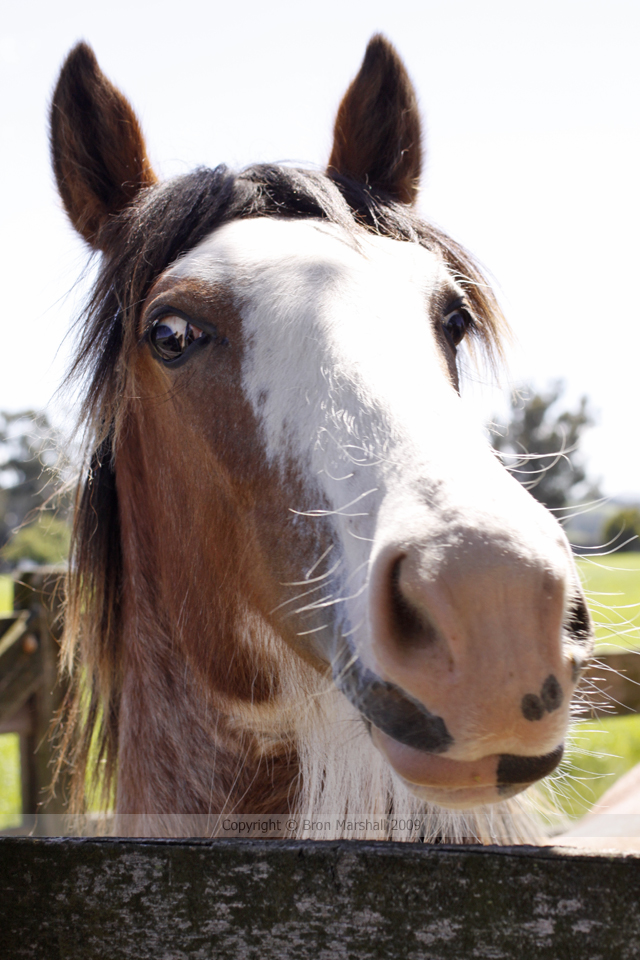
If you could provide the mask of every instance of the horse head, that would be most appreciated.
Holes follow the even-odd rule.
[[[558,522],[507,472],[466,414],[459,393],[460,351],[499,353],[504,322],[492,293],[470,254],[415,212],[422,159],[420,122],[415,93],[402,63],[388,41],[375,36],[338,112],[326,173],[262,164],[235,174],[220,166],[160,184],[153,173],[137,120],[125,98],[104,78],[88,46],[75,47],[62,70],[52,107],[52,153],[60,194],[74,227],[104,260],[83,331],[76,366],[88,383],[83,411],[92,459],[79,499],[72,557],[67,647],[71,658],[79,656],[91,680],[93,713],[78,756],[85,764],[95,725],[110,769],[117,770],[119,809],[211,810],[213,766],[224,802],[290,810],[311,775],[296,733],[312,705],[295,699],[296,682],[332,684],[346,713],[327,714],[328,736],[347,752],[357,726],[361,765],[381,763],[395,785],[420,801],[458,810],[503,801],[549,773],[560,762],[573,692],[591,647],[591,626],[568,542]],[[330,780],[326,757],[317,780]]]

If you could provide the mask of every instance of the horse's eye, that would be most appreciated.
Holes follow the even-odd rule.
[[[150,332],[150,342],[157,355],[165,361],[172,361],[180,358],[191,343],[203,336],[203,331],[193,325],[185,319],[176,315],[166,315],[155,321]]]
[[[456,308],[446,315],[443,320],[443,325],[445,332],[455,347],[462,341],[468,328],[471,324],[471,319],[469,314],[464,308]]]

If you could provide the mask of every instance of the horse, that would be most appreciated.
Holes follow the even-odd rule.
[[[384,37],[375,35],[337,111],[331,154],[325,171],[259,163],[236,173],[221,165],[159,183],[148,158],[140,125],[129,102],[102,73],[91,48],[80,42],[62,66],[51,106],[51,152],[57,188],[71,223],[102,263],[84,315],[71,372],[83,388],[79,417],[87,458],[77,493],[68,578],[63,651],[69,685],[58,769],[72,770],[72,809],[82,810],[90,776],[105,809],[113,810],[121,833],[188,835],[202,830],[202,818],[287,815],[291,836],[316,837],[318,821],[336,837],[510,841],[525,838],[523,791],[553,771],[561,760],[574,692],[592,648],[593,630],[570,548],[560,525],[506,470],[460,402],[460,357],[500,361],[507,326],[496,299],[472,255],[415,211],[422,163],[421,124],[415,91],[400,56]]]

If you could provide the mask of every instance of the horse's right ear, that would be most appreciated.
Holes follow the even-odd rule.
[[[101,72],[92,49],[86,43],[80,43],[69,54],[63,66],[54,94],[51,109],[51,147],[53,167],[60,195],[73,226],[94,249],[108,250],[110,244],[104,226],[131,202],[142,188],[157,181],[147,158],[145,145],[137,119],[128,101]]]

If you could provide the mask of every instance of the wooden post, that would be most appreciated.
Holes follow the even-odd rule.
[[[62,702],[66,690],[58,677],[59,646],[62,627],[61,621],[63,573],[59,568],[38,568],[34,570],[18,572],[14,588],[14,623],[2,639],[0,646],[0,721],[3,731],[14,730],[20,734],[21,777],[23,822],[21,831],[41,835],[48,835],[47,815],[65,813],[66,783],[61,782],[54,797],[48,796],[52,773],[53,747],[50,737],[52,721]]]

